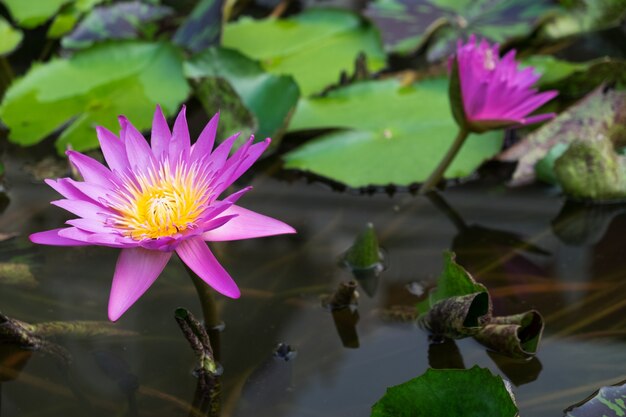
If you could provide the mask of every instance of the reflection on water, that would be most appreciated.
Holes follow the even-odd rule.
[[[260,175],[251,183],[256,187],[240,203],[296,226],[298,235],[214,244],[215,253],[242,288],[243,298],[234,301],[215,295],[214,315],[226,324],[219,341],[219,361],[225,370],[221,378],[222,416],[364,416],[386,388],[422,374],[427,367],[472,367],[475,363],[509,378],[515,385],[521,416],[552,417],[599,387],[626,379],[626,370],[615,364],[626,363],[625,328],[626,247],[622,243],[626,228],[626,216],[619,210],[607,210],[609,217],[586,217],[578,228],[596,233],[575,246],[562,226],[563,201],[538,187],[510,191],[498,186],[466,184],[445,192],[439,202],[406,194],[364,196],[333,192],[318,184],[290,183]],[[204,309],[182,264],[172,261],[156,284],[115,326],[140,332],[137,336],[120,339],[103,337],[79,338],[64,336],[54,340],[73,356],[66,371],[46,354],[18,351],[2,356],[1,416],[109,416],[113,415],[188,416],[198,382],[192,373],[198,362],[174,320],[174,309],[183,306],[201,318]],[[29,322],[61,320],[106,320],[106,306],[117,250],[95,247],[63,248],[30,246],[25,234],[57,227],[65,218],[64,212],[47,204],[58,197],[43,184],[33,182],[12,163],[8,167],[11,203],[0,219],[0,233],[21,232],[21,237],[0,242],[0,255],[27,250],[37,286],[1,285],[0,309],[5,315]],[[442,251],[452,248],[458,252],[458,261],[491,290],[497,314],[510,314],[535,308],[546,317],[545,337],[536,360],[516,361],[493,354],[471,339],[433,345],[426,334],[411,324],[389,324],[380,319],[379,310],[394,305],[412,305],[419,298],[406,288],[431,288],[442,267]],[[320,295],[333,292],[340,283],[353,279],[351,272],[337,265],[337,260],[367,223],[374,223],[381,246],[385,248],[387,265],[370,296],[359,297],[358,320],[334,317],[320,305]],[[296,348],[298,356],[287,362],[272,355],[280,341]]]

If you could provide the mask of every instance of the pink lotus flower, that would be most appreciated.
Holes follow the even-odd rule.
[[[479,44],[473,34],[466,44],[459,41],[456,54],[452,59],[453,72],[457,72],[460,85],[461,100],[455,99],[452,89],[451,95],[455,117],[461,126],[466,125],[470,131],[484,131],[489,129],[536,123],[555,117],[554,113],[541,114],[528,117],[529,114],[556,96],[559,92],[551,91],[539,93],[531,86],[541,77],[531,67],[519,70],[515,57],[515,50],[511,50],[503,57],[499,58],[499,48],[497,44],[492,46],[483,39]],[[458,101],[462,101],[462,108],[458,108]],[[456,83],[454,79],[451,86]]]
[[[100,245],[122,249],[114,274],[108,308],[109,320],[116,321],[147,290],[160,274],[174,251],[188,267],[215,290],[229,297],[238,298],[241,294],[236,284],[212,254],[205,241],[228,241],[296,232],[293,228],[279,221],[234,205],[250,187],[238,191],[221,200],[217,198],[254,163],[270,144],[270,138],[254,145],[252,137],[229,158],[229,152],[239,134],[229,137],[212,152],[219,114],[212,118],[195,143],[191,146],[184,106],[178,116],[171,133],[161,109],[157,107],[153,122],[150,147],[139,131],[123,116],[119,117],[121,128],[120,139],[103,127],[96,128],[102,151],[109,168],[78,152],[68,151],[67,156],[85,180],[80,182],[67,178],[45,181],[65,198],[51,203],[76,215],[77,219],[67,221],[68,227],[33,234],[29,237],[33,243],[62,246]]]

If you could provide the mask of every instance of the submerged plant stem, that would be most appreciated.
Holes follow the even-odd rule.
[[[0,57],[0,67],[4,76],[6,80],[7,86],[9,86],[13,80],[14,78],[14,74],[12,69],[6,58],[7,57]]]
[[[205,326],[208,330],[220,324],[218,316],[218,313],[214,299],[213,290],[187,266],[185,264],[185,267],[193,283],[199,298],[201,305]]]
[[[445,172],[458,153],[470,132],[465,128],[461,128],[451,147],[437,167],[429,177],[422,185],[419,191],[419,194],[424,194],[434,188],[438,182],[442,179]]]

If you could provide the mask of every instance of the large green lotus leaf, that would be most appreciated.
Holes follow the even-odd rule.
[[[372,408],[371,417],[415,417],[419,416],[438,417],[517,417],[517,408],[513,399],[501,377],[493,375],[489,370],[475,366],[469,370],[461,369],[428,369],[423,375],[399,385],[388,388],[386,393]]]
[[[543,0],[421,0],[375,0],[369,4],[366,13],[381,29],[386,48],[398,52],[411,52],[424,43],[426,39],[435,36],[435,41],[432,46],[433,50],[431,54],[433,58],[438,58],[451,52],[457,39],[473,34],[499,42],[503,42],[511,38],[528,34],[541,17],[551,8],[549,1]]]
[[[586,399],[577,404],[568,407],[564,412],[564,417],[622,417],[626,415],[626,381],[623,381],[613,386],[603,387]]]
[[[564,10],[551,18],[542,29],[541,33],[549,38],[556,39],[567,37],[582,33],[609,28],[620,25],[626,15],[626,0],[580,0],[571,3],[572,5],[569,10]]]
[[[66,124],[67,128],[61,134],[57,142],[57,148],[61,153],[69,145],[78,150],[90,149],[99,146],[93,128],[97,124],[112,129],[117,129],[117,116],[124,113],[141,130],[150,126],[155,105],[160,104],[166,114],[172,114],[189,93],[189,87],[183,75],[181,58],[177,49],[165,43],[151,43],[132,42],[104,44],[76,54],[68,59],[56,59],[42,65],[35,66],[22,78],[16,81],[7,91],[0,109],[0,118],[10,129],[9,140],[22,145],[33,145]]]
[[[289,130],[340,128],[346,130],[330,133],[308,143],[285,156],[286,167],[312,172],[354,187],[394,184],[403,185],[424,181],[435,168],[453,142],[458,129],[451,115],[449,106],[447,80],[441,79],[426,80],[409,86],[402,86],[398,80],[389,79],[382,81],[366,81],[333,91],[323,97],[303,99],[299,104]],[[502,133],[496,131],[478,135],[471,135],[446,173],[446,178],[457,178],[469,175],[484,161],[497,153],[502,143]]]
[[[23,33],[19,30],[12,27],[5,19],[0,16],[0,56],[7,55],[14,51],[18,47],[21,42],[23,37]]]
[[[254,114],[258,123],[257,135],[261,140],[267,137],[279,139],[282,134],[295,107],[299,96],[298,86],[290,76],[270,74],[264,71],[258,63],[234,50],[222,48],[210,48],[186,62],[184,67],[186,76],[190,78],[199,79],[207,77],[220,77],[226,79],[241,98],[244,103]]]
[[[259,61],[266,70],[273,73],[293,75],[303,94],[308,95],[322,90],[327,86],[336,82],[342,71],[352,71],[355,60],[361,51],[367,55],[369,71],[377,71],[385,66],[385,56],[379,35],[374,27],[350,12],[339,10],[313,9],[287,19],[273,19],[255,20],[244,18],[225,26],[223,36],[223,46],[235,49]]]
[[[14,20],[18,22],[20,26],[27,28],[33,28],[45,22],[57,13],[62,6],[75,0],[0,0],[7,8]]]

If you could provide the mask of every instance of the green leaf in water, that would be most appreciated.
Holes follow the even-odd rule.
[[[556,16],[553,17],[542,29],[541,33],[545,36],[551,39],[557,39],[597,30],[604,29],[619,25],[626,14],[626,0],[581,0],[575,2],[575,6],[569,10],[564,10]]]
[[[174,35],[172,41],[178,45],[193,52],[200,52],[211,46],[218,45],[221,37],[222,13],[222,1],[216,0],[200,0],[185,21],[178,29]]]
[[[246,106],[254,116],[258,125],[255,132],[259,140],[269,137],[273,138],[273,147],[279,143],[294,110],[299,96],[299,90],[292,77],[283,75],[276,75],[265,72],[258,63],[234,50],[222,48],[211,48],[185,62],[184,68],[186,76],[201,82],[203,78],[220,77],[228,81]],[[213,113],[214,109],[206,108],[207,112]]]
[[[626,142],[626,132],[624,128],[626,121],[626,91],[611,89],[601,86],[551,121],[547,123],[527,136],[520,142],[502,153],[498,158],[504,161],[518,161],[511,183],[516,186],[532,182],[535,178],[535,165],[548,154],[551,149],[559,143],[569,145],[576,140],[590,140],[599,136],[607,136],[616,146]]]
[[[622,417],[626,415],[626,380],[613,386],[603,387],[586,399],[578,403],[567,408],[564,412],[564,417]]]
[[[577,199],[590,199],[596,201],[622,199],[626,198],[626,157],[616,153],[613,144],[609,138],[600,134],[596,137],[583,140],[577,140],[572,143],[564,154],[555,161],[554,170],[557,181],[567,195]]]
[[[373,71],[382,69],[385,64],[385,56],[378,33],[374,27],[356,15],[346,11],[326,9],[313,9],[286,19],[269,18],[262,20],[255,20],[244,18],[225,26],[223,36],[223,46],[239,50],[246,55],[260,61],[264,69],[272,73],[292,75],[299,86],[302,94],[307,95],[320,91],[337,81],[342,71],[350,71],[357,56],[363,51],[367,56],[368,70]]]
[[[463,0],[459,1],[439,0],[377,0],[368,4],[367,14],[382,30],[386,48],[396,52],[405,53],[414,51],[430,41],[430,58],[437,59],[449,55],[453,50],[457,39],[473,34],[498,42],[503,42],[514,37],[527,35],[546,12],[552,9],[551,2],[544,0]]]
[[[23,34],[21,30],[13,28],[9,22],[0,15],[0,56],[4,56],[9,54],[13,52],[21,43],[23,38]]]
[[[32,1],[18,0],[0,0],[7,8],[13,19],[21,26],[27,28],[33,28],[42,24],[56,14],[62,6],[75,0],[36,0]]]
[[[477,334],[491,318],[491,301],[486,288],[481,284],[477,283],[469,273],[455,261],[455,255],[451,252],[444,252],[444,269],[437,281],[437,287],[430,292],[427,299],[417,304],[417,309],[419,313],[418,324],[435,334],[452,338],[461,338]]]
[[[556,185],[558,182],[554,172],[554,165],[556,160],[568,149],[569,145],[564,143],[558,143],[548,151],[548,153],[539,161],[535,164],[535,176],[541,181],[551,184]]]
[[[344,255],[344,262],[346,262],[350,268],[364,269],[369,268],[377,264],[382,262],[380,250],[377,237],[373,226],[370,222],[363,232],[358,235],[353,244]]]
[[[148,25],[172,14],[172,10],[169,7],[145,4],[138,1],[107,5],[95,8],[76,26],[72,33],[62,39],[62,47],[73,49],[87,48],[95,43],[107,40],[135,39],[143,33]]]
[[[117,116],[124,113],[140,130],[150,127],[155,104],[160,104],[167,115],[171,115],[186,98],[189,92],[189,87],[183,75],[180,53],[170,45],[162,43],[126,42],[105,44],[77,53],[69,59],[55,59],[43,65],[34,66],[24,77],[16,81],[7,91],[0,109],[0,118],[10,129],[10,140],[21,145],[33,145],[67,124],[57,141],[57,149],[62,153],[69,144],[76,150],[95,149],[98,145],[93,126],[97,124],[112,129],[117,129]]]
[[[451,417],[455,416],[472,417],[517,417],[517,409],[514,398],[501,378],[492,374],[489,370],[475,366],[469,370],[451,369],[429,369],[422,375],[404,383],[387,389],[386,393],[372,408],[371,417],[413,417],[417,416],[440,417]]]
[[[29,265],[24,263],[10,262],[0,262],[0,284],[23,286],[23,287],[32,288],[37,286],[38,282],[33,275]]]
[[[223,78],[219,77],[213,77],[204,79],[196,85],[195,92],[196,95],[209,115],[220,112],[220,123],[218,135],[224,138],[240,131],[241,137],[237,140],[242,142],[248,139],[257,129],[257,122],[255,117],[245,105],[242,99],[233,88],[231,84]]]
[[[448,94],[448,81],[443,79],[425,80],[405,87],[398,80],[390,80],[362,82],[329,92],[326,96],[300,100],[289,130],[322,129],[337,128],[345,130],[326,134],[285,155],[286,167],[312,172],[332,179],[353,187],[394,184],[407,185],[426,180],[451,145],[458,129],[451,115]],[[484,161],[498,152],[502,143],[502,132],[493,131],[478,135],[471,135],[446,173],[446,178],[457,178],[469,175]]]

